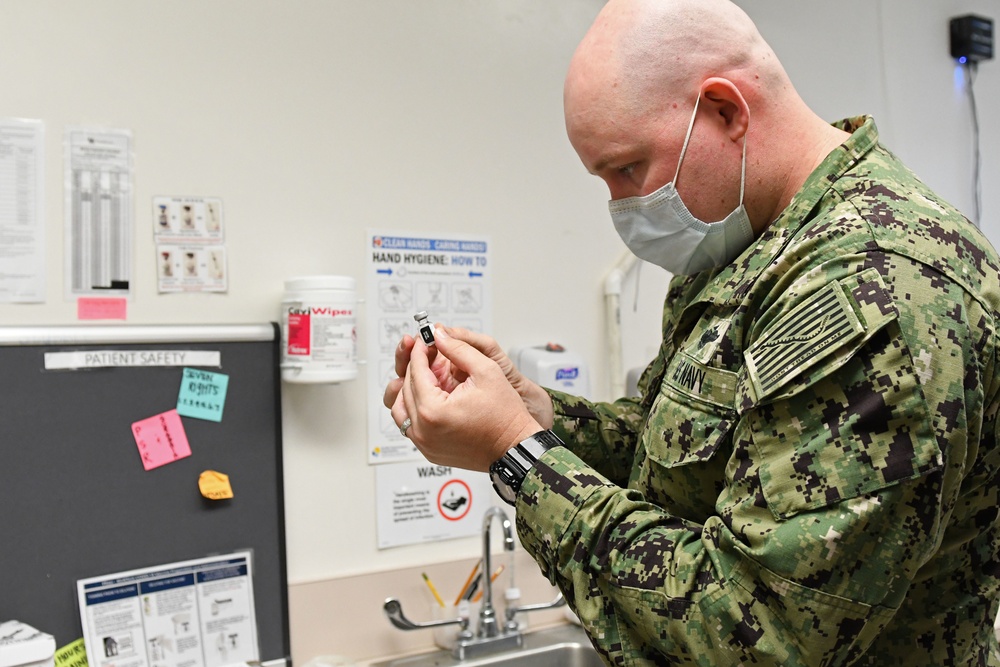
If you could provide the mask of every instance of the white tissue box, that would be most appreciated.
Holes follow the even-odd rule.
[[[7,621],[0,624],[0,667],[54,667],[55,640],[53,636],[18,621]]]

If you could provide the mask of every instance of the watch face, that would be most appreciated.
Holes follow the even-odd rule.
[[[514,505],[516,500],[516,491],[509,486],[499,481],[497,476],[494,476],[493,481],[493,487],[500,498],[510,505]]]
[[[515,486],[514,476],[511,470],[505,466],[501,460],[495,463],[491,467],[490,472],[491,480],[495,490],[502,500],[514,506],[519,485]]]

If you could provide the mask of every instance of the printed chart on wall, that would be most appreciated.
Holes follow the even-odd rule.
[[[130,296],[130,280],[132,269],[133,187],[131,136],[130,131],[93,128],[68,128],[65,135],[66,245],[66,291],[69,298],[81,296]]]
[[[490,275],[489,241],[485,238],[451,234],[433,235],[429,233],[396,233],[368,230],[367,333],[369,406],[368,415],[368,460],[370,464],[423,460],[422,454],[402,435],[382,402],[385,386],[395,376],[394,351],[404,334],[418,336],[414,314],[425,310],[430,322],[488,333],[492,330],[492,297]]]
[[[230,554],[80,580],[77,584],[82,625],[90,667],[215,667],[259,660],[250,552],[238,552]]]
[[[44,125],[41,121],[6,119],[0,121],[0,238],[4,239],[0,245],[0,302],[38,303],[45,301],[45,267],[44,160]]]

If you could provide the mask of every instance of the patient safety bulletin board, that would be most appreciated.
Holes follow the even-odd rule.
[[[93,667],[215,667],[255,657],[270,667],[289,661],[290,645],[285,548],[280,396],[279,329],[274,323],[242,325],[120,325],[0,327],[0,363],[5,381],[0,386],[0,487],[7,502],[0,509],[0,619],[15,619],[54,636],[59,647],[85,637]]]

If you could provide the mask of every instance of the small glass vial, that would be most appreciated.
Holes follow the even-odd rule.
[[[422,340],[428,346],[434,346],[435,344],[432,327],[428,320],[428,314],[425,310],[415,313],[414,318],[418,325],[418,330]]]

